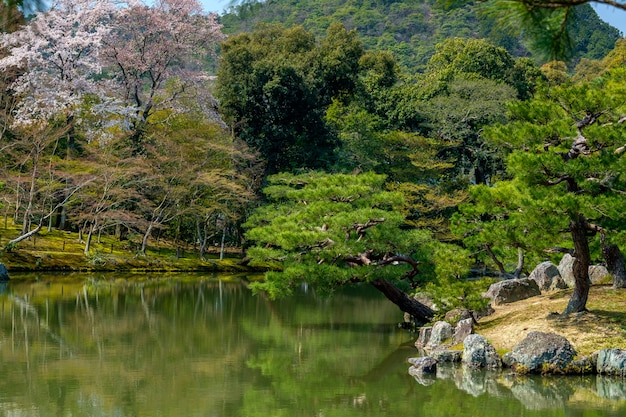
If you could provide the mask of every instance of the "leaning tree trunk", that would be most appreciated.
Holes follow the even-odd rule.
[[[395,304],[404,312],[408,313],[416,320],[425,323],[429,321],[433,318],[434,314],[433,310],[411,297],[407,294],[399,289],[386,279],[378,279],[370,282],[373,286],[384,294],[389,300]]]
[[[607,243],[602,245],[602,250],[603,256],[606,262],[608,271],[611,273],[613,280],[613,288],[626,288],[626,268],[624,256],[617,245]]]
[[[580,214],[578,219],[570,223],[570,227],[572,238],[574,244],[575,258],[573,266],[573,273],[575,281],[574,291],[563,314],[575,313],[586,311],[586,304],[590,288],[590,280],[588,271],[591,261],[589,246],[587,238],[587,233],[588,229],[586,219]]]

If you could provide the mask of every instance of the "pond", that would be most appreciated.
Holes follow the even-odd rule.
[[[285,416],[337,417],[360,416],[549,416],[626,416],[626,381],[618,378],[575,377],[561,378],[515,378],[505,373],[469,372],[457,367],[441,367],[437,379],[418,382],[408,374],[408,358],[416,355],[414,335],[396,326],[401,315],[395,306],[367,286],[350,288],[329,298],[319,298],[311,288],[302,287],[293,298],[277,301],[250,294],[244,277],[175,275],[166,279],[143,275],[141,282],[127,281],[125,276],[109,275],[74,278],[40,275],[38,281],[20,282],[17,278],[1,289],[0,311],[0,416],[209,416],[214,417]]]

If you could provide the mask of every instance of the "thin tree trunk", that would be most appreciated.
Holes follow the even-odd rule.
[[[84,249],[84,253],[85,255],[89,255],[90,247],[92,239],[93,233],[95,227],[95,223],[93,223],[90,227],[88,232],[86,241]]]
[[[386,279],[379,279],[370,282],[373,286],[384,294],[389,300],[395,304],[404,312],[408,313],[417,321],[425,323],[429,321],[434,317],[434,313],[432,309],[416,300],[404,292],[400,290],[394,285]]]
[[[224,227],[222,232],[221,245],[220,250],[220,254],[219,259],[222,260],[223,260],[224,256],[225,246],[226,228],[227,227]]]
[[[570,223],[570,227],[575,253],[575,258],[573,266],[573,273],[575,281],[575,286],[574,291],[563,314],[575,313],[586,311],[586,304],[590,288],[590,280],[588,271],[591,261],[589,246],[587,238],[587,220],[580,214],[578,218]]]
[[[153,223],[151,222],[148,227],[145,234],[144,235],[142,240],[142,244],[140,249],[140,253],[144,256],[146,255],[146,252],[148,240],[153,228]]]

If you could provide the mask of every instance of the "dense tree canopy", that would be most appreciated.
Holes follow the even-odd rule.
[[[510,151],[507,161],[509,180],[496,183],[494,187],[481,186],[474,191],[477,204],[468,207],[464,210],[476,234],[466,234],[468,243],[506,248],[531,248],[535,253],[549,251],[562,246],[568,247],[577,259],[574,267],[576,289],[565,312],[577,312],[585,309],[589,285],[588,269],[592,260],[604,254],[607,265],[612,268],[619,260],[619,249],[624,250],[623,243],[626,207],[624,122],[626,111],[623,103],[625,72],[621,67],[594,81],[547,88],[529,102],[512,104],[510,108],[514,120],[509,124],[488,128],[486,134],[494,145]],[[622,265],[613,269],[614,277],[620,279],[619,270],[623,271],[623,256]]]

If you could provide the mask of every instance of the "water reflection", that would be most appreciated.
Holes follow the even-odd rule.
[[[601,415],[622,415],[626,409],[626,380],[622,378],[602,375],[558,376],[516,375],[506,370],[476,370],[461,365],[445,364],[439,364],[436,375],[420,377],[414,377],[419,384],[430,386],[436,383],[453,382],[458,389],[476,398],[485,396],[515,399],[527,410],[539,411],[554,410],[564,410],[567,415],[575,415],[577,411],[588,408],[601,410]]]
[[[569,411],[584,410],[592,415],[623,415],[626,410],[620,397],[625,388],[594,379],[597,393],[601,386],[606,398],[599,408],[590,388],[557,395],[553,409],[531,409],[521,403],[529,401],[541,405],[539,397],[552,387],[523,388],[527,382],[482,374],[465,374],[457,369],[440,368],[441,376],[426,388],[406,375],[407,358],[415,355],[414,336],[398,328],[399,310],[375,291],[362,286],[341,292],[329,299],[317,297],[311,288],[304,288],[290,299],[278,301],[252,296],[241,279],[221,276],[188,276],[165,280],[146,276],[134,285],[116,274],[76,280],[40,276],[38,282],[24,283],[11,282],[0,300],[0,415],[25,416],[210,416],[215,417],[296,416],[343,417],[360,416],[427,417],[563,416],[562,405]]]

